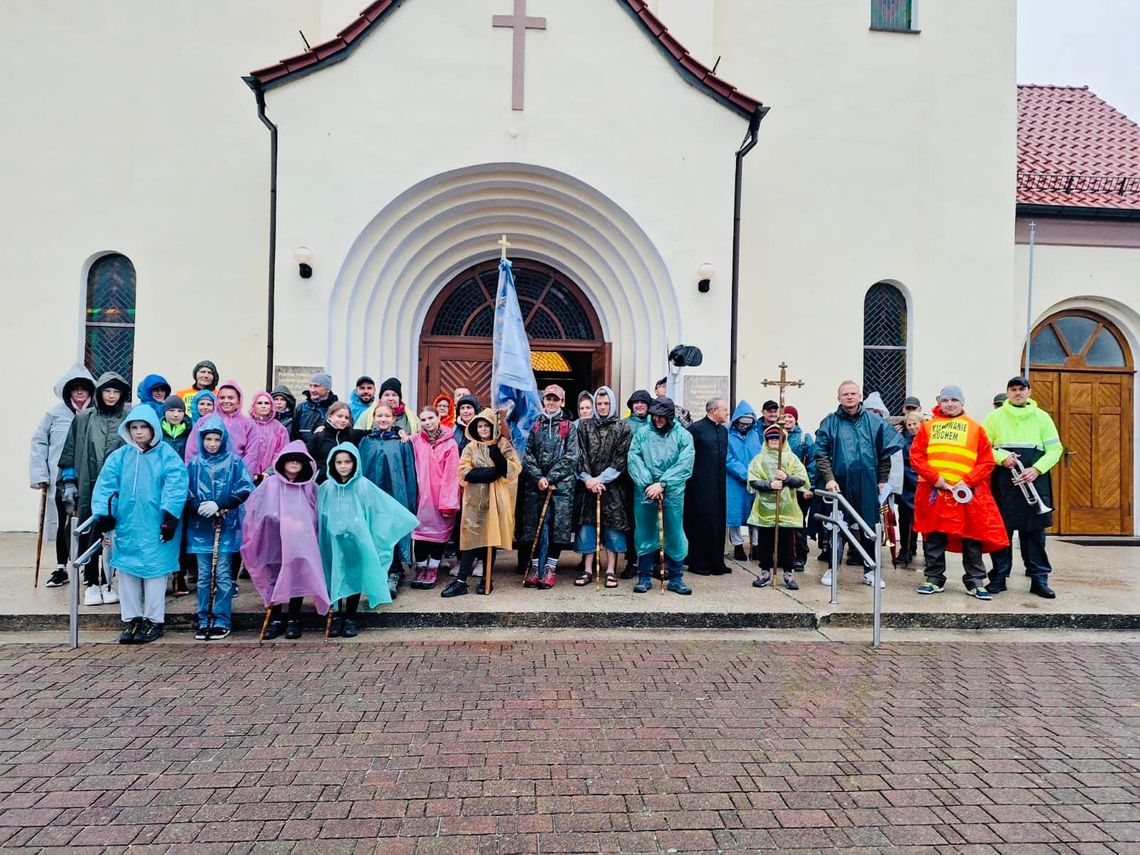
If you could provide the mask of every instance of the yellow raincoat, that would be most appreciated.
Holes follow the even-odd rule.
[[[795,490],[785,487],[779,491],[781,528],[803,528],[804,518],[795,494],[810,489],[807,472],[803,464],[786,444],[779,458],[782,467],[777,466],[778,449],[771,448],[766,444],[752,460],[748,468],[749,492],[756,495],[751,514],[747,521],[747,525],[769,528],[774,527],[775,521],[776,493],[772,491],[755,491],[751,485],[751,481],[769,481],[774,479],[776,470],[781,467],[788,476],[803,479],[804,484]]]
[[[521,464],[516,451],[508,438],[499,436],[496,414],[487,407],[465,428],[469,442],[464,449],[459,463],[458,474],[463,489],[462,512],[459,548],[465,550],[483,547],[512,548],[517,487]],[[466,477],[474,471],[495,467],[489,451],[494,442],[498,444],[507,462],[507,475],[487,483],[469,482]],[[492,441],[480,441],[475,427],[480,420],[488,421],[493,426]]]

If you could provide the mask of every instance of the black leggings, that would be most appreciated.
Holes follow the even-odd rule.
[[[417,540],[414,543],[414,555],[416,563],[422,563],[429,560],[434,560],[438,561],[442,559],[446,545],[445,543],[439,543]]]
[[[288,606],[287,620],[292,621],[298,620],[303,600],[303,597],[294,597],[290,599]],[[280,619],[282,610],[281,604],[274,604],[271,608],[271,615],[272,619]]]
[[[477,560],[486,560],[487,547],[476,547],[478,548],[460,551],[460,560],[458,572],[458,579],[465,581],[469,577]],[[496,547],[491,549],[492,555],[491,557],[492,567],[490,568],[493,572],[494,565],[498,551]],[[488,568],[485,567],[484,572],[486,573]]]
[[[70,555],[72,519],[64,507],[57,490],[54,501],[58,523],[55,541],[56,560],[57,566],[65,566],[68,562]]]

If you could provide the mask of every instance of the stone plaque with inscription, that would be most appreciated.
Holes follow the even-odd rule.
[[[729,386],[729,377],[721,375],[702,375],[686,374],[683,378],[683,387],[684,395],[681,405],[691,413],[694,419],[702,417],[704,413],[704,408],[707,401],[714,398],[728,398]]]
[[[320,366],[299,366],[282,365],[274,367],[274,386],[282,384],[289,388],[299,403],[303,392],[309,390],[309,381],[313,374],[323,372],[324,368]]]

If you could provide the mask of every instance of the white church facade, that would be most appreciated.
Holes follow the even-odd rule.
[[[76,4],[50,1],[17,7],[4,71],[22,84],[5,93],[4,172],[8,285],[4,344],[27,416],[2,423],[4,454],[22,469],[27,440],[58,376],[73,362],[126,364],[135,382],[152,371],[183,387],[195,362],[208,358],[248,389],[326,369],[343,398],[358,375],[402,378],[407,398],[420,404],[462,382],[478,388],[489,380],[489,328],[499,236],[508,236],[539,376],[575,390],[608,382],[622,398],[667,374],[667,353],[679,343],[701,348],[704,363],[675,377],[677,394],[691,409],[729,388],[758,406],[781,360],[806,384],[794,400],[809,431],[835,402],[835,386],[849,376],[878,388],[896,408],[907,393],[929,404],[940,385],[956,382],[979,419],[1019,367],[1027,320],[1024,225],[1019,218],[1018,90],[1013,75],[1015,0],[869,0],[806,6],[784,0],[379,0],[173,0],[93,0]],[[1118,408],[1116,523],[1096,529],[1101,512],[1070,515],[1071,529],[1130,535],[1134,529],[1132,360],[1140,335],[1134,304],[1140,241],[1126,211],[1075,254],[1042,224],[1032,315],[1036,327],[1065,310],[1104,319],[1121,345]],[[0,529],[29,529],[36,513],[26,483],[11,480],[0,489]],[[733,347],[734,278],[739,331]]]

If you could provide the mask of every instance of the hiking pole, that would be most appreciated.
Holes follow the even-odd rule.
[[[330,603],[326,618],[325,637],[326,642],[329,638],[334,614],[339,607],[340,600]]]
[[[260,644],[263,642],[265,633],[272,613],[272,604],[266,609],[266,614],[258,636],[258,643]]]
[[[663,595],[666,588],[666,577],[663,516],[663,498],[659,496],[657,500],[658,508],[657,512],[658,516],[658,523],[659,543],[658,558],[660,567],[661,579],[661,585],[660,590]]]
[[[46,514],[49,487],[45,483],[41,488],[41,498],[37,541],[36,550],[34,576],[34,588],[38,588],[38,582],[41,564],[41,556],[44,537]],[[62,519],[58,523],[62,525]]]
[[[543,504],[532,544],[531,555],[533,561],[538,551],[538,546],[553,490],[547,489],[546,496]],[[525,587],[527,575],[524,571],[523,584]]]
[[[217,586],[217,569],[223,521],[225,511],[219,510],[214,519],[214,536],[211,563],[211,573],[208,603],[206,641],[211,640],[214,620],[214,610]]]
[[[599,491],[596,495],[596,528],[595,573],[596,591],[600,593],[601,587],[601,569],[602,547],[601,506],[601,494]]]

